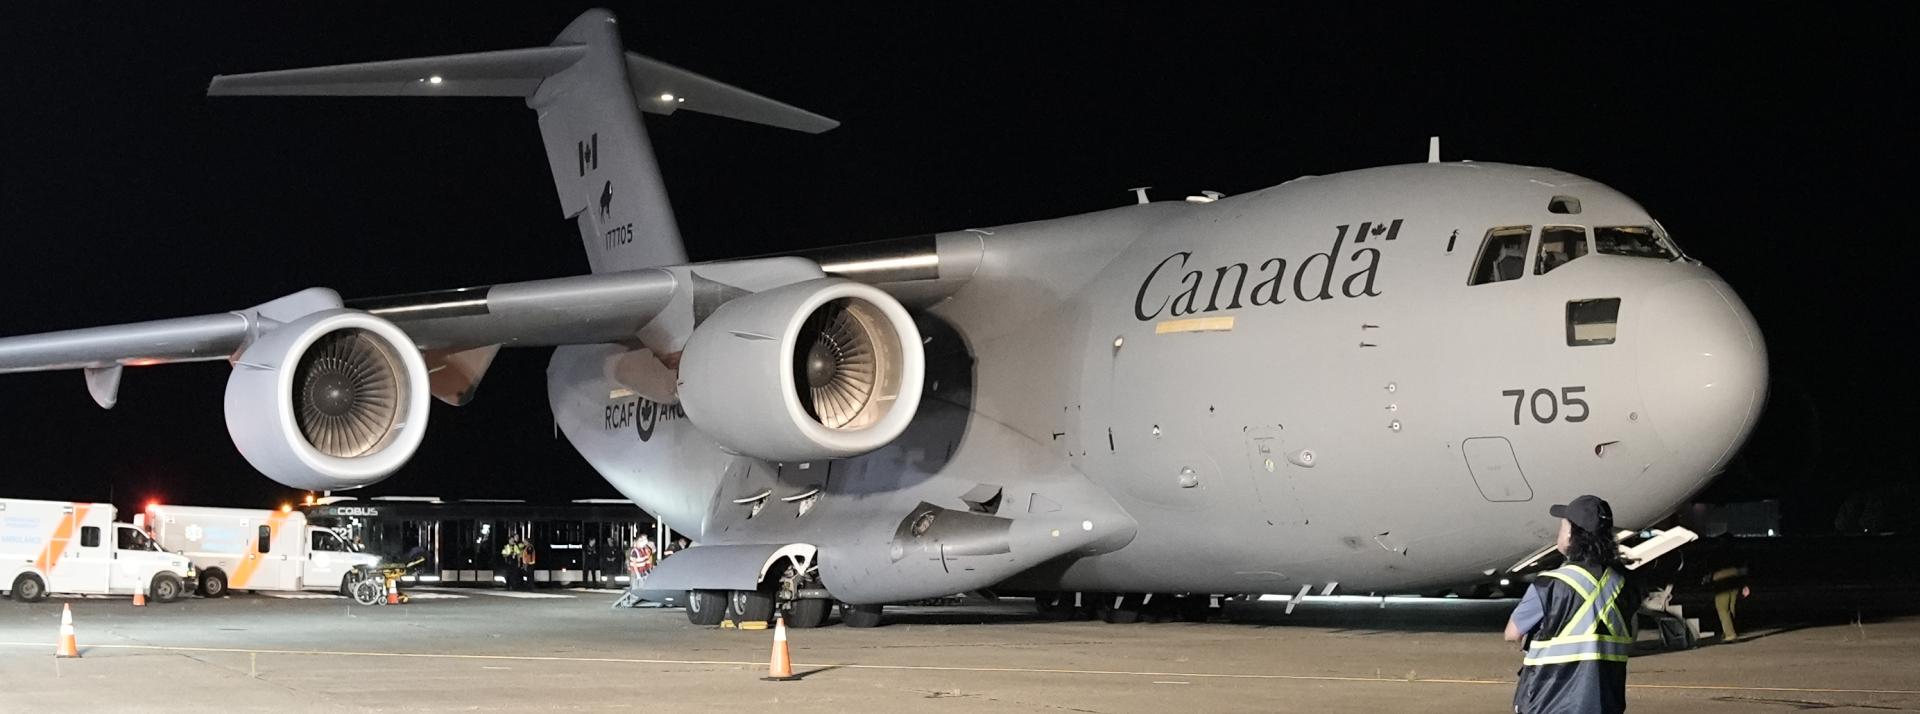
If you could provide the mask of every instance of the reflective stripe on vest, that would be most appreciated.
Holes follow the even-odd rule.
[[[1523,662],[1524,667],[1584,661],[1627,661],[1632,643],[1627,624],[1615,603],[1624,586],[1624,578],[1611,569],[1604,570],[1597,582],[1592,574],[1577,566],[1569,565],[1542,574],[1567,584],[1582,598],[1568,621],[1553,638],[1531,642]],[[1600,634],[1599,629],[1603,622],[1608,634]]]

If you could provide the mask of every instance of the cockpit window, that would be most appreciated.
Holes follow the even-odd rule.
[[[1474,271],[1470,277],[1469,286],[1517,279],[1524,275],[1527,244],[1531,233],[1531,226],[1494,227],[1488,231],[1475,262]]]
[[[1541,229],[1541,236],[1538,260],[1536,266],[1536,274],[1545,274],[1588,253],[1586,228],[1582,226],[1546,226]]]
[[[1622,226],[1618,227],[1600,227],[1595,229],[1596,250],[1601,254],[1674,260],[1679,257],[1678,252],[1658,236],[1652,226]]]
[[[1619,297],[1571,301],[1567,303],[1567,346],[1612,345],[1615,341],[1620,301]]]

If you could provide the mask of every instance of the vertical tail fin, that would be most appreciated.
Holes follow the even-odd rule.
[[[547,47],[299,69],[214,77],[209,95],[412,96],[520,96],[536,112],[563,216],[576,219],[593,272],[610,272],[686,262],[686,256],[639,112],[669,114],[682,109],[812,133],[834,129],[838,122],[624,50],[613,14],[596,8],[578,17]]]

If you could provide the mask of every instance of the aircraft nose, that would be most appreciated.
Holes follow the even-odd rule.
[[[1643,338],[1638,345],[1638,378],[1646,411],[1643,415],[1675,458],[1682,473],[1708,475],[1719,472],[1746,438],[1763,406],[1769,376],[1764,340],[1750,312],[1726,284],[1716,279],[1694,279],[1658,287],[1645,299],[1645,310],[1638,315]]]

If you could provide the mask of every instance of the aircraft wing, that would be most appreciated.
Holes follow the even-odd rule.
[[[421,350],[459,350],[492,345],[541,346],[629,341],[670,303],[679,280],[671,269],[647,269],[347,301],[325,288],[310,289],[262,305],[222,313],[0,338],[0,373],[77,369],[98,370],[172,363],[235,359],[248,343],[279,325],[325,309],[359,310],[398,325]]]

